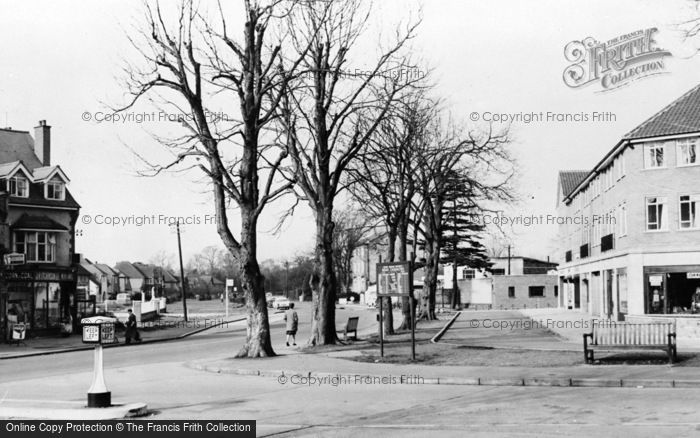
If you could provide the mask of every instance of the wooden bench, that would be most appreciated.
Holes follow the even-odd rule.
[[[348,334],[350,333],[354,333],[353,339],[357,341],[357,329],[359,318],[360,317],[349,317],[347,323],[344,328],[343,331],[344,335],[344,339],[347,340],[348,338]]]
[[[627,323],[598,321],[593,323],[592,332],[583,335],[584,358],[587,364],[594,362],[594,350],[603,351],[626,350],[664,350],[668,355],[670,364],[676,360],[676,331],[674,322],[664,323]]]

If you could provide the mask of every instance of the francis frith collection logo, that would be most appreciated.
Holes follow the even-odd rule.
[[[600,42],[591,37],[578,41],[573,41],[567,44],[564,51],[566,60],[572,63],[564,70],[563,79],[566,85],[572,88],[579,88],[599,82],[602,91],[610,91],[628,85],[634,81],[661,73],[667,73],[663,57],[672,55],[669,51],[657,47],[654,36],[658,29],[654,27],[625,34],[604,42]]]

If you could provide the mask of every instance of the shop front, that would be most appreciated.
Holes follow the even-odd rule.
[[[76,314],[75,292],[76,286],[76,276],[72,268],[37,269],[13,270],[3,272],[4,288],[1,299],[1,306],[6,324],[5,333],[10,334],[13,324],[24,324],[30,334],[39,335],[45,333],[65,332],[71,330],[75,324]]]
[[[645,313],[652,315],[659,314],[671,315],[676,314],[696,314],[700,317],[700,265],[686,265],[682,266],[657,266],[644,268],[645,300]]]

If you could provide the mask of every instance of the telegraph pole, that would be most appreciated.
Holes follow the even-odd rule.
[[[179,218],[176,224],[176,230],[177,236],[179,257],[180,273],[180,281],[182,297],[184,318],[184,322],[188,322],[187,308],[186,301],[186,293],[184,272],[183,263],[181,243],[180,229]]]
[[[511,276],[511,245],[509,244],[507,248],[507,275]]]

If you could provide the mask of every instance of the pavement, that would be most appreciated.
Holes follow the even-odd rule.
[[[280,383],[302,377],[316,381],[336,381],[344,376],[369,376],[376,377],[397,376],[409,379],[418,378],[422,384],[449,385],[526,386],[671,388],[700,388],[700,368],[665,365],[584,365],[562,367],[482,366],[444,366],[409,364],[370,363],[352,360],[352,356],[363,354],[355,349],[315,354],[284,354],[265,360],[253,360],[224,358],[187,362],[189,367],[206,372],[279,378]],[[464,311],[452,318],[445,318],[445,325],[431,341],[458,346],[527,350],[558,351],[574,351],[583,354],[580,336],[585,329],[574,329],[572,324],[565,323],[585,319],[585,314],[569,314],[556,310],[540,311],[533,316],[513,311]]]
[[[139,329],[142,340],[140,344],[145,344],[178,340],[208,330],[236,322],[245,320],[245,316],[237,313],[227,318],[223,315],[204,315],[192,314],[188,316],[188,323],[174,315],[167,314],[157,321],[143,323]],[[83,344],[80,332],[66,337],[60,336],[45,336],[28,339],[19,344],[0,344],[0,360],[62,353],[74,351],[91,350],[95,346]],[[117,331],[117,343],[104,346],[107,348],[124,347],[124,330]]]

